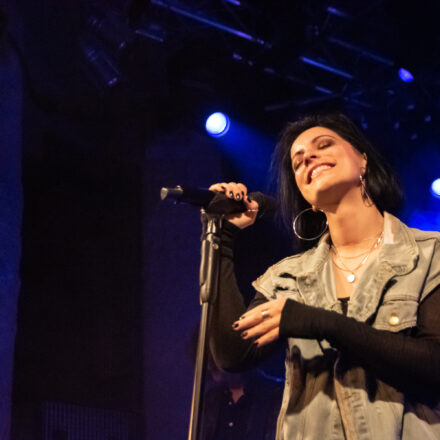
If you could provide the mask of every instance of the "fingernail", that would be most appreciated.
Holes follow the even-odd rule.
[[[237,193],[235,196],[235,197],[238,201],[239,199],[240,201],[241,195]]]
[[[229,191],[229,196],[233,197],[233,191]]]
[[[259,345],[258,341],[254,341],[253,344],[254,346],[259,347]]]
[[[245,316],[243,315],[239,317],[239,320],[241,320],[245,318]]]
[[[235,329],[239,326],[239,323],[236,322],[232,324],[232,328]]]
[[[244,338],[247,336],[247,332],[243,332],[242,334],[241,332],[241,337]]]

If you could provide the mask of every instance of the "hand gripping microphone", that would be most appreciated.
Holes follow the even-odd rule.
[[[177,186],[173,188],[163,187],[160,192],[160,196],[162,200],[166,199],[170,199],[177,203],[185,203],[204,208],[208,213],[219,214],[229,214],[237,212],[242,212],[246,211],[246,207],[243,201],[228,198],[225,194],[208,190],[204,188],[198,188]],[[257,202],[259,206],[259,217],[267,213],[274,213],[277,209],[277,203],[276,199],[260,192],[254,192],[248,194],[249,199]]]

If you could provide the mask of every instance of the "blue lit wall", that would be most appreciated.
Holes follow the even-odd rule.
[[[237,174],[248,187],[249,191],[260,191],[265,190],[270,183],[269,169],[271,157],[276,139],[272,137],[255,127],[252,127],[240,121],[235,120],[231,120],[230,129],[226,135],[216,140],[218,146],[227,161],[228,160],[231,167],[230,172],[235,169]],[[234,176],[230,175],[231,179]]]
[[[403,155],[399,158],[397,166],[404,189],[405,197],[404,208],[401,217],[409,226],[424,230],[440,230],[440,199],[435,198],[431,193],[430,188],[433,181],[440,176],[440,148],[439,144],[433,140],[429,142],[416,144],[409,155]]]

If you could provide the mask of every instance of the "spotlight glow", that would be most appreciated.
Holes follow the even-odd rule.
[[[414,78],[412,74],[407,70],[403,68],[400,68],[398,72],[400,79],[404,82],[412,82]]]
[[[217,112],[210,115],[206,120],[205,127],[208,133],[209,134],[214,137],[220,137],[224,135],[228,132],[230,125],[230,121],[227,115],[220,112]]]
[[[440,199],[440,178],[439,178],[435,180],[434,180],[431,185],[431,192],[434,197]]]

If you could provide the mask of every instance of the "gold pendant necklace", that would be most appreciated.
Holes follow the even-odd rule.
[[[351,269],[346,266],[343,262],[341,257],[336,247],[332,245],[332,249],[333,249],[336,256],[339,260],[342,266],[342,267],[338,265],[335,259],[333,257],[333,261],[336,267],[345,272],[349,272],[346,278],[347,282],[352,283],[356,282],[356,276],[355,272],[361,268],[366,262],[371,254],[379,245],[382,241],[382,237],[383,233],[381,234],[373,245],[370,249],[367,254],[362,260],[356,267]]]

